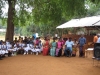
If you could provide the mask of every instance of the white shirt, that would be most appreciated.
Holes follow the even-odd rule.
[[[2,49],[6,49],[6,45],[4,44],[2,44],[1,47]]]
[[[97,41],[97,43],[100,43],[100,36]]]

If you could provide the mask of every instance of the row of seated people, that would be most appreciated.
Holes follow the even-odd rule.
[[[9,55],[7,56],[16,55],[16,53],[20,54],[20,53],[25,55],[29,53],[29,51],[31,55],[32,54],[36,53],[37,56],[39,52],[40,54],[42,51],[43,55],[48,55],[48,54],[52,56],[61,56],[62,54],[62,50],[64,50],[64,54],[62,55],[66,55],[64,56],[68,55],[69,52],[69,55],[72,55],[73,52],[75,55],[75,51],[71,52],[67,51],[66,53],[66,50],[62,47],[64,46],[66,41],[62,40],[62,38],[59,38],[57,42],[54,38],[53,40],[50,44],[50,39],[49,41],[46,37],[44,40],[44,42],[39,41],[39,42],[34,44],[32,41],[31,43],[19,42],[17,40],[17,42],[13,44],[8,42],[7,44],[7,42],[3,42],[0,46],[0,56]]]
[[[73,40],[69,41],[69,39],[65,40],[61,39],[63,38],[58,38],[57,41],[54,37],[51,42],[50,42],[48,38],[45,38],[45,40],[43,46],[43,55],[46,55],[51,54],[49,55],[59,57],[63,55],[68,57],[71,56],[76,56],[77,46],[78,42],[77,42],[75,38],[75,41],[71,41]],[[70,46],[71,44],[71,48],[67,48],[69,44]],[[66,43],[69,42],[68,44]]]
[[[41,43],[37,45],[35,43],[35,45],[32,43],[27,43],[27,44],[23,42],[16,42],[15,44],[8,42],[9,43],[5,42],[2,42],[2,44],[0,44],[0,58],[6,56],[13,56],[17,54],[17,53],[20,54],[20,53],[26,55],[24,54],[28,54],[30,50],[31,54],[37,53],[36,54],[37,56],[39,52],[40,53],[42,51],[42,47]]]

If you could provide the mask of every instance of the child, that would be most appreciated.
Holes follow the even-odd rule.
[[[5,57],[5,55],[8,55],[7,47],[5,42],[3,42],[1,46],[1,48],[2,56]]]
[[[74,42],[74,44],[72,54],[73,57],[77,56],[76,55],[78,42],[75,37]]]
[[[13,56],[13,53],[12,53],[14,49],[13,48],[11,41],[9,44],[7,44],[8,56]]]

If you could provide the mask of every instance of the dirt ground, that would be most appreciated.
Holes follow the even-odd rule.
[[[7,57],[2,60],[0,60],[0,75],[100,75],[100,63],[98,67],[94,66],[93,65],[93,61],[91,57],[85,58],[81,58],[77,56],[75,57],[54,57],[50,56],[36,55],[16,55],[18,56],[8,57]]]

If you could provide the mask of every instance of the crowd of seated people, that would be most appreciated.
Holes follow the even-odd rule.
[[[16,37],[15,40],[13,42],[9,42],[9,39],[5,40],[7,41],[2,41],[1,39],[0,44],[0,59],[4,58],[2,57],[10,56],[14,56],[18,54],[22,54],[25,55],[29,53],[32,54],[36,54],[37,56],[40,52],[41,54],[42,48],[42,44],[40,39],[39,38],[33,39],[35,38],[29,38],[25,37],[24,41],[22,37],[19,37],[18,41]]]
[[[52,40],[47,37],[45,37],[42,41],[40,37],[38,37],[35,39],[34,37],[30,38],[31,37],[25,37],[24,39],[21,37],[18,38],[20,39],[15,38],[15,39],[12,43],[11,41],[10,43],[8,38],[6,41],[0,41],[0,59],[2,59],[4,57],[9,56],[7,57],[12,56],[16,56],[18,54],[26,55],[30,54],[34,54],[37,55],[42,54],[44,56],[48,55],[56,57],[65,56],[70,57],[72,56],[76,56],[78,42],[77,39],[74,39],[73,42],[71,37],[69,38],[57,38],[53,37]]]

